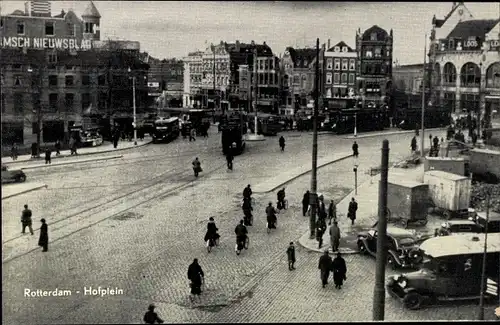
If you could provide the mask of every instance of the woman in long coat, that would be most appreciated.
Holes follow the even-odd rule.
[[[343,286],[343,281],[346,280],[346,274],[347,270],[345,260],[342,258],[340,253],[338,253],[336,258],[333,260],[332,265],[333,277],[336,289],[341,289],[342,284]]]
[[[44,252],[48,251],[48,227],[44,218],[41,219],[42,225],[40,229],[40,235],[38,245],[42,247],[43,249],[42,251]]]
[[[211,239],[215,242],[212,244],[216,244],[216,240],[220,237],[218,233],[217,234],[218,229],[216,226],[215,222],[213,217],[210,217],[207,226],[207,230],[204,240],[206,242]]]
[[[201,267],[198,263],[198,259],[194,259],[193,263],[189,266],[188,271],[188,278],[191,282],[191,294],[194,295],[200,295],[201,293],[201,286],[203,282],[204,273]]]

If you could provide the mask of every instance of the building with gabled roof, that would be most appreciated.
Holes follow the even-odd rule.
[[[500,110],[500,19],[475,19],[462,1],[453,4],[452,10],[447,14],[448,19],[440,21],[433,18],[428,57],[429,56],[430,67],[426,76],[426,88],[432,89],[429,105],[445,106],[451,113],[470,113],[480,127],[476,132],[481,132],[480,128],[490,125],[492,112]]]

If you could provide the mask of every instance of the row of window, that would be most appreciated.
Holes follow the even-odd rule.
[[[362,74],[373,75],[380,75],[380,74],[384,75],[390,73],[390,71],[391,67],[389,62],[386,62],[386,64],[379,63],[363,62],[362,61],[361,68],[361,72]]]
[[[341,73],[343,74],[338,73],[334,73],[328,72],[326,75],[326,84],[351,84],[349,85],[355,84],[355,74]]]
[[[278,85],[279,83],[279,78],[277,74],[259,73],[258,76],[258,84],[261,85]]]
[[[267,58],[265,59],[258,59],[257,62],[258,66],[258,70],[271,70],[275,69],[274,60],[274,58]]]
[[[326,98],[348,98],[350,97],[348,88],[344,87],[340,87],[338,88],[334,88],[333,90],[330,88],[329,87],[326,91]]]
[[[460,75],[460,87],[479,87],[481,83],[481,73],[480,69],[476,64],[472,63],[467,63],[462,67]],[[486,88],[500,88],[500,63],[497,63],[492,66],[488,68],[486,75]],[[452,63],[447,63],[444,67],[443,72],[443,76],[442,81],[444,85],[456,86],[457,78],[457,72],[455,67]],[[435,76],[439,83],[441,82],[441,77],[438,69]]]
[[[46,36],[55,36],[55,22],[45,22],[44,31]],[[97,25],[93,23],[86,22],[84,25],[84,33],[96,33],[99,29]],[[25,22],[19,20],[16,25],[16,29],[17,35],[21,36],[25,36]],[[77,33],[78,25],[68,23],[68,36],[74,37]]]
[[[355,71],[356,67],[356,60],[354,59],[342,59],[342,61],[340,59],[336,58],[333,61],[332,57],[327,59],[327,64],[326,66],[327,70],[340,70],[347,71],[345,70]],[[341,67],[341,62],[342,62],[342,66]]]
[[[131,79],[126,76],[113,76],[113,84],[128,87],[132,85]],[[64,85],[67,87],[71,87],[76,85],[76,80],[75,76],[71,75],[66,75],[64,78]],[[48,86],[54,87],[59,85],[59,75],[48,75]],[[81,84],[84,86],[89,86],[92,84],[90,75],[81,75]],[[14,75],[14,86],[23,86],[24,82],[23,76],[19,75]],[[105,86],[107,79],[105,75],[99,75],[97,78],[97,86]],[[31,86],[34,87],[37,85],[37,78],[31,78]]]
[[[228,63],[226,62],[217,62],[215,66],[216,70],[227,70],[228,67]],[[208,61],[203,64],[205,71],[212,70],[214,66],[213,63],[213,61]],[[201,73],[201,66],[200,65],[199,69]],[[194,66],[195,69],[198,66]],[[194,70],[193,72],[195,72]]]
[[[383,56],[383,51],[381,47],[376,47],[374,48],[365,48],[363,52],[363,57],[366,58],[382,58]],[[391,51],[388,49],[386,49],[385,53],[386,57],[390,57],[391,55]]]
[[[219,85],[229,85],[229,76],[216,76],[216,84]],[[211,75],[206,75],[204,72],[203,77],[204,78],[200,79],[205,81],[205,83],[213,83],[213,76]]]

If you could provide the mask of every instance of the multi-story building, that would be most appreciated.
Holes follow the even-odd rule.
[[[183,75],[183,107],[196,108],[201,108],[203,101],[202,81],[203,75],[203,51],[196,51],[188,54],[188,56],[183,59],[184,64]]]
[[[324,78],[323,95],[325,107],[329,109],[341,109],[354,107],[355,103],[356,74],[357,58],[357,52],[342,41],[330,48],[330,40],[328,40],[328,49],[324,54]]]
[[[273,114],[279,114],[279,96],[280,82],[279,59],[272,53],[271,49],[267,47],[266,42],[262,43],[265,48],[260,52],[256,50],[257,54],[256,61],[257,59],[257,105],[256,110]],[[252,70],[252,79],[255,85],[255,73],[254,75],[255,70]]]
[[[147,74],[148,84],[148,107],[152,108],[163,107],[182,107],[183,90],[184,62],[174,59],[165,59],[161,60],[150,56],[148,53],[144,53],[143,61],[151,66],[150,67]]]
[[[422,95],[424,70],[424,65],[420,64],[400,65],[395,63],[393,67],[393,76],[392,103],[395,109],[415,108],[420,109],[422,105]],[[429,98],[427,92],[425,98]],[[428,86],[426,90],[428,93]]]
[[[462,2],[454,3],[450,13],[443,19],[433,18],[429,54],[432,73],[426,74],[430,76],[429,81],[433,90],[432,100],[439,105],[443,105],[453,112],[470,112],[477,115],[483,121],[489,124],[492,112],[500,109],[500,19],[475,19],[470,12]]]
[[[393,32],[391,28],[390,34],[379,26],[375,25],[363,32],[358,29],[356,36],[356,50],[358,54],[358,60],[356,80],[356,94],[359,94],[360,103],[364,107],[380,107],[391,107],[392,72],[393,44]]]
[[[212,109],[216,108],[224,111],[228,109],[229,105],[227,98],[227,92],[230,82],[230,56],[226,48],[226,44],[222,41],[217,45],[211,44],[202,55],[202,88],[205,100],[203,106]]]
[[[307,104],[314,100],[315,75],[316,53],[316,49],[311,48],[299,49],[288,47],[283,54],[281,62],[282,78],[282,87],[283,91],[282,98],[282,110],[285,114],[294,115],[300,110],[310,113],[310,109]],[[323,72],[323,61],[325,46],[321,47],[319,55],[320,59],[319,68],[320,66],[320,77]],[[320,79],[320,90],[322,82]]]
[[[13,143],[29,145],[35,141],[40,130],[42,142],[52,142],[57,139],[66,140],[71,125],[85,123],[84,118],[96,113],[107,116],[108,121],[132,116],[132,83],[129,77],[136,76],[138,112],[141,112],[146,85],[144,76],[147,66],[140,63],[135,56],[139,49],[139,42],[100,41],[100,13],[91,1],[80,19],[73,11],[63,12],[55,16],[51,15],[49,2],[42,6],[39,0],[31,7],[26,6],[25,11],[17,10],[9,15],[1,16],[0,35],[1,42],[0,47],[2,83],[1,90],[2,132],[2,142],[6,145]]]

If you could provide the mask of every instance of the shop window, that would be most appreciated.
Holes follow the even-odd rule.
[[[342,62],[342,70],[348,70],[348,59],[343,59]]]
[[[74,94],[72,93],[66,93],[65,96],[65,106],[67,111],[72,111],[74,104]]]
[[[347,73],[342,73],[341,78],[341,83],[343,84],[347,84],[348,80],[348,76]]]
[[[443,81],[445,85],[456,85],[456,77],[457,79],[456,73],[456,69],[454,65],[450,62],[449,62],[445,64],[443,74],[444,79]]]
[[[58,84],[58,79],[57,75],[49,75],[49,86],[57,86]]]
[[[45,25],[45,35],[48,36],[54,36],[54,22],[46,22]]]
[[[56,93],[53,93],[49,94],[49,108],[53,111],[57,111],[58,109],[58,94]]]
[[[24,22],[17,22],[17,34],[20,35],[24,35],[25,33],[25,26]]]
[[[74,76],[65,76],[65,84],[67,87],[75,85],[74,84]]]
[[[334,64],[334,70],[340,70],[340,59],[335,59]]]
[[[354,59],[350,59],[349,64],[349,69],[350,71],[354,71],[356,66],[356,61]]]
[[[477,87],[480,85],[481,75],[480,69],[478,65],[474,63],[470,62],[464,65],[461,70],[460,77],[461,84],[459,85],[462,87]]]
[[[14,112],[17,113],[23,113],[24,109],[23,94],[21,93],[14,93]]]
[[[332,73],[327,73],[326,76],[326,84],[332,84]]]
[[[339,84],[340,82],[340,74],[338,73],[334,73],[334,84]]]
[[[333,60],[332,58],[328,58],[327,61],[327,69],[330,70],[332,69],[333,65]]]

